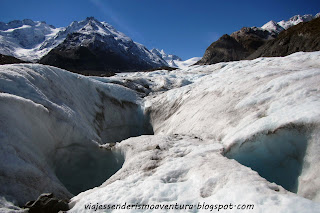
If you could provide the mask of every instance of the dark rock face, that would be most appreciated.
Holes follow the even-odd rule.
[[[77,45],[80,35],[76,33],[73,33],[68,36],[66,40],[48,53],[47,55],[40,59],[39,63],[43,64],[50,65],[64,69],[74,72],[86,75],[106,75],[108,76],[113,74],[118,64],[118,60],[114,60],[117,58],[110,52],[104,52],[98,48],[100,43],[98,41],[91,44],[85,46]],[[102,59],[105,58],[105,60]]]
[[[140,71],[149,69],[159,66],[149,62],[141,58],[141,50],[133,41],[126,50],[119,48],[117,43],[113,37],[103,36],[96,34],[91,34],[73,33],[68,35],[64,42],[59,45],[48,53],[47,55],[40,59],[39,63],[54,66],[78,73],[92,75],[111,75],[116,72]]]
[[[243,27],[242,29],[231,34],[230,36],[236,39],[239,44],[250,54],[257,50],[259,47],[263,45],[266,41],[267,40],[271,38],[275,38],[276,36],[275,34],[271,34],[271,33],[265,30],[262,30],[256,27]]]
[[[207,49],[202,59],[199,62],[195,63],[199,65],[212,64],[222,62],[235,61],[244,59],[254,52],[268,40],[271,36],[272,39],[274,35],[267,31],[254,27],[249,28],[245,27],[240,30],[233,33],[230,36],[226,34],[224,35],[218,40],[210,45]]]
[[[68,202],[63,200],[60,200],[54,197],[52,193],[44,193],[46,194],[41,194],[37,200],[35,201],[30,201],[26,203],[25,208],[28,208],[28,212],[31,213],[57,213],[60,211],[68,211],[69,209]]]
[[[296,52],[303,51],[305,52],[318,51],[320,50],[320,18],[317,18],[309,22],[301,23],[286,30],[281,32],[276,39],[268,41],[265,45],[261,46],[258,50],[248,57],[248,59],[254,59],[260,57],[274,57],[285,56]]]
[[[233,33],[230,36],[226,35],[222,36],[219,40],[211,44],[207,49],[202,59],[198,62],[196,64],[200,65],[213,64],[221,62],[234,61],[246,59],[254,59],[260,57],[274,57],[285,56],[296,52],[303,51],[307,52],[320,50],[320,17],[308,22],[303,22],[279,33],[266,31],[260,28],[252,27],[251,28],[245,27],[240,30]]]
[[[12,56],[9,56],[0,54],[0,65],[7,64],[23,63],[27,63],[26,62],[16,58]]]
[[[246,50],[232,37],[226,34],[225,34],[218,40],[210,45],[207,49],[202,59],[195,64],[203,65],[212,64],[220,62],[226,62],[231,61],[238,60],[247,56],[248,54]]]

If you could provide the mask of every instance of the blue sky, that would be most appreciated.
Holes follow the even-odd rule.
[[[67,26],[74,20],[80,21],[92,15],[99,20],[107,22],[136,41],[143,44],[148,48],[156,48],[163,49],[168,53],[176,54],[182,58],[187,59],[196,56],[202,56],[206,48],[214,41],[224,34],[229,34],[240,29],[244,26],[261,26],[270,20],[280,21],[281,20],[286,20],[297,14],[315,14],[320,12],[320,0],[301,0],[297,1],[293,0],[269,0],[261,1],[245,0],[237,1],[229,0],[225,1],[203,0],[195,0],[191,1],[183,0],[54,0],[41,1],[39,0],[1,0],[0,15],[0,21],[6,22],[17,19],[23,19],[27,18],[39,21],[44,21],[57,27]]]

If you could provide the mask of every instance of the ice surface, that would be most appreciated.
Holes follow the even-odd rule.
[[[27,212],[26,209],[25,209],[18,207],[11,202],[6,200],[4,197],[0,197],[0,212],[3,213],[25,213]]]
[[[205,142],[198,138],[183,135],[159,136],[142,136],[124,141],[117,145],[117,149],[123,150],[126,158],[123,168],[100,187],[80,194],[72,199],[72,208],[70,212],[86,212],[85,205],[92,204],[106,205],[129,204],[171,205],[180,204],[197,205],[204,202],[211,205],[237,205],[241,204],[254,205],[254,209],[245,211],[250,212],[316,212],[320,204],[308,200],[286,191],[280,186],[268,182],[251,169],[243,166],[233,160],[229,160],[222,155],[223,145],[209,141]],[[130,210],[122,210],[118,209],[111,212],[140,212],[134,209]],[[208,210],[196,210],[195,206],[193,210],[183,212],[208,212]],[[154,212],[178,212],[172,210],[159,210]],[[240,212],[235,208],[227,212]],[[143,212],[153,212],[151,209]]]
[[[78,75],[56,68],[42,65],[22,64],[18,65],[6,65],[0,66],[0,136],[1,143],[0,156],[1,163],[0,194],[10,201],[18,202],[19,205],[36,198],[43,192],[53,192],[59,197],[65,198],[72,196],[65,187],[70,180],[67,176],[81,174],[79,180],[95,181],[101,183],[111,174],[100,170],[108,170],[106,161],[112,164],[121,159],[111,151],[103,151],[99,148],[99,144],[120,141],[129,137],[150,133],[144,129],[148,126],[145,120],[139,103],[141,99],[131,90],[119,85],[104,83],[84,76]],[[97,173],[97,181],[93,174],[91,178],[84,176],[96,169],[101,171]],[[80,169],[82,162],[91,161],[86,165]],[[76,188],[80,184],[72,183],[71,188]],[[80,192],[76,189],[71,190],[73,192]],[[85,187],[86,183],[80,183]],[[101,159],[103,155],[106,159]]]
[[[228,151],[236,145],[240,146],[257,135],[265,135],[289,124],[295,124],[299,126],[308,126],[309,130],[303,138],[308,138],[308,144],[317,143],[313,136],[318,130],[318,121],[320,117],[319,108],[320,104],[318,95],[320,74],[319,52],[310,54],[302,53],[297,53],[285,58],[262,58],[251,61],[233,62],[201,67],[205,70],[210,69],[213,73],[202,78],[195,83],[179,89],[174,89],[156,97],[149,97],[147,101],[154,130],[156,134],[170,134],[174,133],[198,135],[207,140],[213,140],[222,143]],[[305,177],[311,181],[311,178],[303,172],[310,167],[318,168],[316,161],[303,163],[302,176],[298,177],[300,182]],[[298,194],[302,193],[304,187],[309,187],[305,180],[303,185],[299,185]],[[312,180],[313,187],[319,187],[318,178]],[[311,152],[316,152],[307,148],[306,157]],[[313,199],[319,199],[315,192]],[[298,142],[304,143],[305,139]]]
[[[308,140],[306,131],[303,126],[302,128],[292,126],[286,126],[274,132],[270,132],[264,135],[264,134],[259,135],[254,138],[249,140],[241,146],[232,147],[231,150],[226,153],[226,156],[236,160],[242,164],[247,166],[258,172],[260,176],[265,177],[269,182],[274,182],[282,186],[289,191],[297,193],[298,187],[298,179],[301,174]]]
[[[73,198],[71,212],[86,212],[84,205],[125,204],[196,204],[205,202],[211,204],[254,204],[254,209],[246,212],[317,212],[320,206],[319,201],[320,182],[319,178],[319,130],[320,108],[319,86],[320,74],[320,52],[298,53],[282,58],[261,58],[250,61],[231,62],[205,66],[195,66],[173,72],[158,71],[149,73],[121,74],[111,79],[122,83],[125,78],[145,78],[156,91],[145,97],[145,111],[149,113],[155,134],[154,136],[142,136],[128,139],[116,145],[116,150],[123,152],[125,159],[124,166],[100,187],[84,192]],[[186,85],[176,85],[167,91],[159,92],[154,85],[162,84],[164,76],[169,82],[184,76],[191,82]],[[112,212],[136,212],[137,210],[123,210],[119,209]],[[207,212],[208,210],[191,210],[189,212]],[[240,212],[234,209],[227,212]],[[295,193],[288,192],[285,188]]]
[[[72,198],[70,212],[87,212],[84,206],[100,204],[137,204],[170,205],[181,204],[196,205],[200,203],[228,205],[254,205],[254,209],[244,212],[317,212],[320,207],[319,141],[320,119],[320,52],[306,53],[299,52],[282,58],[261,58],[250,61],[241,61],[189,67],[172,71],[161,70],[141,73],[122,73],[109,78],[86,77],[48,66],[24,64],[0,66],[0,138],[1,142],[0,167],[1,205],[10,208],[32,199],[45,191],[53,192],[61,197],[72,196],[67,189],[81,191],[80,184],[90,179],[90,174],[97,168],[97,185],[105,180],[101,186],[85,191]],[[125,159],[122,168],[109,178],[103,171],[113,163],[120,167],[122,155]],[[138,212],[134,209],[125,210],[118,209],[112,212]],[[119,143],[102,145],[107,142],[119,141],[129,138]],[[79,175],[78,181],[73,181],[72,173]],[[194,209],[187,212],[209,212]],[[108,153],[105,159],[101,157],[104,152]],[[236,208],[227,212],[239,212]],[[156,212],[177,212],[172,210]],[[152,133],[156,135],[137,135]],[[94,187],[85,183],[87,188]]]

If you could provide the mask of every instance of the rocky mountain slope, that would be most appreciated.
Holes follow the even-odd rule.
[[[207,49],[204,55],[201,60],[196,63],[198,65],[214,64],[216,63],[223,62],[240,60],[241,58],[245,58],[248,54],[248,52],[243,46],[238,43],[236,39],[226,34],[221,37],[215,42],[210,45]]]
[[[12,56],[9,56],[0,54],[0,65],[8,64],[23,63],[25,62]]]
[[[252,59],[260,57],[270,57],[285,56],[297,52],[301,51],[305,52],[320,51],[320,17],[308,22],[299,24],[281,32],[277,37],[277,38],[269,41],[264,45],[259,48],[258,50],[248,57],[248,59]]]
[[[156,55],[152,54],[146,47],[133,41],[122,33],[119,32],[109,25],[105,23],[101,23],[92,17],[91,17],[80,23],[73,23],[73,25],[77,25],[76,29],[69,33],[64,41],[38,61],[42,64],[51,65],[69,70],[86,74],[87,73],[104,73],[130,71],[134,71],[145,70],[162,66],[166,66],[167,64],[164,60]]]
[[[212,64],[220,62],[235,61],[245,59],[256,52],[258,49],[271,40],[275,39],[281,32],[286,30],[293,26],[303,22],[307,22],[320,16],[318,14],[314,16],[310,15],[306,15],[302,16],[298,15],[291,18],[287,21],[283,21],[277,22],[271,21],[267,23],[260,28],[256,27],[245,27],[240,30],[235,32],[230,35],[225,35],[215,42],[212,43],[207,49],[202,59],[195,64],[201,65],[208,64]],[[293,53],[289,51],[286,55]],[[254,55],[250,57],[250,58],[254,58]]]
[[[215,42],[212,43],[207,49],[202,59],[195,64],[199,64],[197,65],[212,64],[222,62],[235,61],[244,59],[250,55],[254,52],[261,46],[267,42],[267,40],[276,37],[276,34],[260,28],[254,27],[245,27],[240,30],[235,32],[230,35],[225,34]]]

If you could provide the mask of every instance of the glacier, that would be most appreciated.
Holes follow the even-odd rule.
[[[33,200],[44,191],[51,191],[59,197],[64,198],[70,198],[73,193],[78,193],[86,187],[83,181],[85,178],[91,189],[93,181],[101,184],[110,173],[115,169],[122,166],[123,158],[121,154],[102,148],[100,144],[116,142],[132,136],[151,133],[143,130],[149,125],[144,117],[139,103],[141,99],[133,91],[118,85],[103,83],[87,77],[75,74],[53,67],[34,64],[24,64],[20,65],[0,66],[0,109],[1,167],[1,194],[9,201],[13,199],[21,206],[28,200]]]
[[[320,66],[320,52],[305,53],[299,52],[286,57],[270,58],[260,58],[250,61],[225,62],[212,65],[194,66],[172,71],[162,70],[152,72],[120,73],[109,78],[83,76],[50,66],[33,64],[0,65],[0,159],[0,211],[9,212],[22,211],[19,207],[29,200],[33,200],[43,192],[52,192],[60,198],[71,198],[70,212],[95,212],[94,208],[88,211],[85,206],[101,205],[102,212],[104,205],[131,204],[170,205],[181,204],[194,205],[194,209],[188,212],[207,212],[217,204],[227,206],[234,205],[228,212],[238,212],[239,205],[254,205],[248,212],[317,212],[320,207],[319,150],[320,98],[319,94]],[[137,209],[118,209],[111,212],[137,212]],[[196,209],[197,205],[207,203],[209,209]],[[94,179],[93,174],[97,174],[95,185],[86,184]],[[155,212],[177,212],[173,209]],[[156,211],[150,209],[143,212]]]

